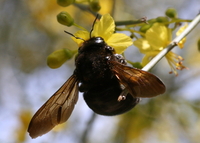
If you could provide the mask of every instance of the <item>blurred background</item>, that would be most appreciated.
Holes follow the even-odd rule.
[[[78,29],[74,27],[67,27],[58,23],[55,16],[62,11],[67,11],[75,20],[75,22],[89,30],[90,29],[95,17],[88,12],[81,10],[76,6],[62,7],[57,4],[55,0],[1,0],[0,3],[0,143],[47,143],[51,142],[58,143],[66,142],[75,143],[150,143],[198,143],[200,138],[200,65],[200,54],[197,47],[197,41],[199,38],[200,24],[187,36],[187,40],[183,50],[176,48],[174,50],[185,59],[183,64],[190,69],[179,72],[179,77],[169,73],[170,68],[166,63],[165,59],[155,66],[152,72],[162,79],[168,89],[166,93],[157,97],[149,99],[144,99],[133,109],[129,112],[118,116],[109,117],[97,115],[92,112],[85,103],[80,93],[79,100],[69,120],[64,124],[55,128],[49,133],[35,139],[31,139],[27,132],[27,127],[32,116],[39,108],[68,78],[73,72],[74,68],[74,59],[69,60],[61,67],[57,69],[51,69],[47,66],[46,61],[47,56],[55,50],[63,48],[75,49],[79,48],[63,30],[75,33]],[[167,8],[172,7],[177,10],[180,18],[187,19],[193,19],[198,13],[200,9],[200,0],[161,0],[163,1],[155,0],[148,1],[142,0],[100,0],[101,9],[99,13],[104,14],[111,13],[115,20],[129,20],[141,18],[145,16],[149,19],[164,15]],[[125,53],[126,58],[134,62],[141,61],[143,56],[136,47],[131,46]]]

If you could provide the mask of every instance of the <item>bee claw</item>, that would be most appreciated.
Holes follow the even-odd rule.
[[[121,94],[118,98],[118,102],[123,101],[121,100],[126,100],[126,96],[122,95]]]

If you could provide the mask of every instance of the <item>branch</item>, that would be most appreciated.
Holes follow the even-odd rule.
[[[83,133],[80,139],[81,139],[80,142],[81,143],[87,143],[88,141],[87,142],[88,136],[89,131],[91,131],[91,129],[95,120],[97,116],[97,114],[93,112],[89,120]]]
[[[143,68],[142,69],[142,70],[147,71],[148,71],[156,65],[164,56],[176,46],[177,46],[177,42],[178,43],[187,35],[195,28],[200,21],[200,12],[192,21],[184,31],[178,36],[165,48],[156,56]]]

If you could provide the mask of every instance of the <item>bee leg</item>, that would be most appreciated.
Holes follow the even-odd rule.
[[[125,88],[121,93],[118,98],[118,102],[123,101],[121,100],[126,100],[126,97],[129,92],[128,93],[128,89]]]
[[[115,51],[114,48],[113,48],[109,46],[104,47],[106,48],[106,50],[113,52]]]
[[[127,62],[121,54],[116,54],[114,55],[118,61],[119,62],[124,65],[128,64],[127,63]]]

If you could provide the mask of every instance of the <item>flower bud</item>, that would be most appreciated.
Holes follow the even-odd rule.
[[[58,68],[65,62],[73,57],[74,53],[74,52],[68,49],[61,49],[56,51],[55,51],[48,56],[47,59],[47,65],[51,68],[53,69]]]
[[[57,0],[57,4],[61,6],[66,7],[72,4],[72,2],[73,4],[75,0]]]
[[[151,19],[147,21],[149,24],[152,24],[158,21],[155,19]]]
[[[161,17],[157,17],[156,20],[157,22],[161,23],[165,22],[169,22],[169,21],[168,17],[164,17],[160,16]]]
[[[60,12],[57,16],[57,21],[61,24],[65,25],[69,27],[74,24],[74,20],[68,13],[63,11],[64,12]]]
[[[95,12],[99,11],[101,8],[101,7],[98,0],[94,0],[90,2],[89,5],[91,10]]]
[[[146,31],[153,25],[149,24],[144,24],[146,25],[141,26],[139,30],[141,32],[146,33]]]
[[[177,14],[178,16],[176,9],[172,8],[168,8],[165,13],[167,17],[168,16],[170,18],[177,18]]]

